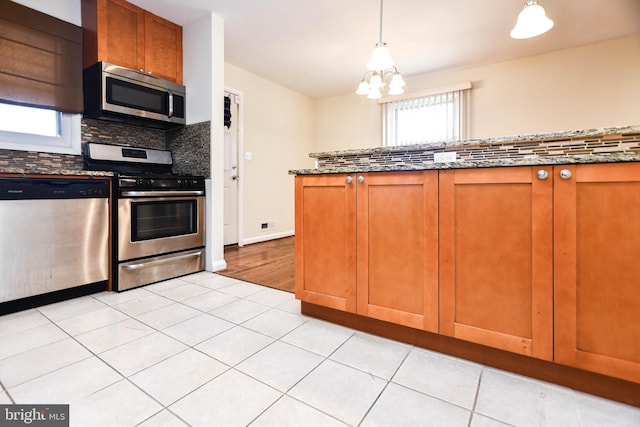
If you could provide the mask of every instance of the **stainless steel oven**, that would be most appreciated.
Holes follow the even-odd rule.
[[[169,173],[172,162],[170,153],[166,151],[113,146],[90,143],[85,146],[85,167],[95,169],[100,168],[114,171],[113,252],[113,281],[115,290],[121,291],[203,270],[205,263],[205,185],[203,176],[179,176]]]
[[[120,197],[118,201],[118,247],[120,260],[143,257],[201,246],[204,240],[204,195],[188,194],[192,193],[204,193],[197,191],[172,191],[171,196],[163,197],[155,196],[152,191],[136,192],[122,191],[125,195]]]
[[[117,238],[118,256],[118,291],[197,271],[204,269],[205,209],[204,189],[187,190],[175,189],[158,191],[150,190],[141,191],[124,189],[119,185]],[[124,181],[133,178],[119,178],[120,184]]]

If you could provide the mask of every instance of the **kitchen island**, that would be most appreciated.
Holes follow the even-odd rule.
[[[291,171],[296,177],[296,292],[304,313],[389,337],[640,406],[640,267],[637,262],[640,248],[640,126],[402,147],[389,147],[312,154],[319,168]],[[438,153],[456,151],[457,161],[433,162]]]

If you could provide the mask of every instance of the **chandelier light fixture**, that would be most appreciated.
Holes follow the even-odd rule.
[[[515,39],[522,39],[531,38],[542,34],[548,31],[554,26],[554,22],[546,16],[544,8],[538,4],[537,0],[527,0],[523,9],[518,16],[516,24],[510,33],[510,36]]]
[[[380,0],[380,15],[379,38],[378,42],[372,53],[371,57],[367,65],[369,71],[365,72],[359,85],[356,93],[360,95],[366,95],[370,99],[377,99],[381,98],[387,79],[390,77],[388,85],[389,88],[388,95],[398,95],[404,93],[403,88],[406,84],[394,63],[386,46],[382,41],[383,0]],[[370,80],[367,82],[367,76]]]

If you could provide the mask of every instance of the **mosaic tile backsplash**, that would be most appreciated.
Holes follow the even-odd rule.
[[[59,154],[0,149],[0,172],[15,173],[21,173],[52,174],[63,173],[67,174],[71,171],[79,170],[83,169],[82,156]]]
[[[209,156],[210,122],[200,123],[186,126],[170,132],[160,130],[90,119],[81,119],[81,141],[145,148],[164,150],[173,149],[174,172],[210,177],[209,164]],[[0,149],[0,172],[13,173],[59,174],[84,174],[82,156],[61,154]]]
[[[531,160],[554,157],[593,156],[603,155],[640,156],[640,126],[629,126],[620,128],[609,128],[531,135],[491,138],[415,146],[393,147],[378,147],[370,149],[347,150],[318,153],[311,153],[310,157],[317,158],[318,169],[327,169],[363,166],[368,167],[382,166],[386,167],[399,166],[417,166],[434,164],[434,153],[456,151],[457,161],[474,163],[483,161],[519,159]]]
[[[207,121],[190,125],[174,130],[168,131],[166,135],[167,147],[172,153],[174,165],[173,166],[173,173],[185,175],[199,175],[208,178],[211,176],[210,165],[210,130],[211,122]]]
[[[370,171],[446,168],[447,164],[434,164],[434,154],[449,151],[457,152],[457,162],[449,163],[449,167],[485,167],[505,165],[566,163],[581,162],[588,163],[626,161],[640,161],[640,125],[623,127],[596,129],[529,135],[491,138],[415,146],[395,147],[380,147],[319,153],[310,153],[311,157],[317,158],[317,169],[290,171],[290,173],[329,173],[348,172],[353,170]],[[159,130],[88,119],[83,119],[81,126],[82,142],[94,142],[173,151],[174,173],[210,177],[210,121],[197,123],[166,132]],[[71,174],[83,173],[82,156],[8,150],[0,150],[0,172],[15,173]]]
[[[82,119],[81,128],[82,142],[94,142],[106,144],[117,145],[163,150],[167,150],[165,139],[165,131],[161,130],[123,124],[109,122],[91,119]]]

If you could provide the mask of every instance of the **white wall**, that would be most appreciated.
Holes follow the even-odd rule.
[[[199,123],[210,120],[211,152],[210,158],[211,178],[207,181],[206,206],[207,215],[206,222],[206,270],[215,271],[225,268],[223,233],[223,157],[223,108],[224,74],[224,20],[215,14],[209,14],[183,26],[183,62],[184,84],[187,89],[187,124]]]
[[[211,15],[207,15],[183,26],[183,79],[187,92],[186,101],[187,125],[212,120],[212,100],[213,48],[213,24]]]
[[[363,96],[349,94],[329,98],[317,99],[316,104],[316,129],[314,137],[313,152],[337,150],[347,148],[357,149],[377,146],[381,144],[381,109],[377,103]]]
[[[242,227],[244,236],[240,236],[240,244],[246,244],[294,234],[294,180],[287,170],[313,167],[313,160],[307,156],[313,147],[315,115],[314,101],[312,99],[230,64],[225,63],[225,85],[243,93],[243,150],[239,155],[243,174],[240,178],[240,182],[243,187],[243,202],[244,217]],[[272,221],[277,226],[273,229],[262,230],[259,224]],[[244,160],[244,152],[252,152],[252,160]]]
[[[477,138],[632,125],[640,124],[637,103],[640,98],[640,34],[628,36],[583,46],[491,65],[414,79],[407,81],[407,92],[436,88],[472,80],[470,119],[467,139]],[[339,149],[373,147],[381,145],[381,122],[378,105],[375,101],[359,102],[355,93],[318,101],[315,151],[327,151]],[[366,141],[354,140],[359,133]],[[345,108],[351,111],[345,114]]]

